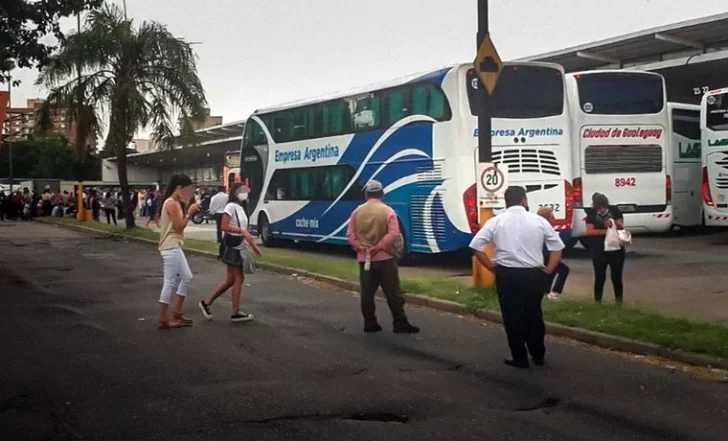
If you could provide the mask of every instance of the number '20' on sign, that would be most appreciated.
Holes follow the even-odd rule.
[[[615,178],[614,183],[615,187],[635,187],[636,185],[636,179],[633,177],[629,178]]]
[[[489,173],[485,175],[485,186],[488,187],[497,187],[500,183],[500,177],[498,173]]]

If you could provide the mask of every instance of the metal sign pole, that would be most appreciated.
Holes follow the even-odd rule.
[[[488,0],[478,0],[478,25],[476,55],[474,66],[480,80],[479,90],[480,94],[478,118],[478,161],[480,165],[492,163],[492,94],[502,67],[502,63],[490,38],[489,31]],[[477,259],[473,257],[472,265],[473,273],[473,283],[475,287],[492,288],[495,284],[495,275],[481,265]],[[479,197],[479,220],[481,228],[493,215],[493,209],[491,205],[484,206]],[[493,257],[493,247],[490,243],[485,251],[489,257]],[[482,179],[479,175],[475,179]]]

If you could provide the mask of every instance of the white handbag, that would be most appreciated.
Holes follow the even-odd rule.
[[[606,252],[617,251],[621,249],[621,245],[618,231],[616,226],[612,225],[612,226],[608,228],[605,236],[604,251]]]
[[[620,244],[623,247],[627,246],[632,244],[632,237],[631,233],[627,230],[623,229],[618,231],[618,235]]]

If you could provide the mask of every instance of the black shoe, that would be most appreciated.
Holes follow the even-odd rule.
[[[364,328],[364,332],[367,333],[376,333],[382,331],[382,327],[377,323],[372,323],[370,324],[365,324]]]
[[[534,357],[533,359],[533,363],[538,366],[543,366],[545,365],[545,361],[544,357]]]
[[[245,313],[241,311],[238,311],[238,312],[232,315],[231,316],[231,321],[236,323],[239,322],[248,322],[253,320],[254,318],[252,314]]]
[[[207,320],[211,320],[213,318],[210,306],[206,304],[205,300],[201,300],[198,304],[200,310]]]
[[[395,325],[393,329],[394,333],[397,334],[417,334],[420,332],[420,328],[419,328],[408,323],[401,325]]]
[[[510,359],[504,359],[504,364],[508,366],[520,369],[529,369],[530,367],[528,361],[517,361]]]

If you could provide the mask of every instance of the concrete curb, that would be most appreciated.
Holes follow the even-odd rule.
[[[728,360],[712,356],[671,349],[651,343],[647,343],[578,328],[547,322],[546,327],[548,335],[567,338],[606,349],[646,356],[657,356],[670,360],[690,365],[703,366],[728,370]],[[471,315],[492,323],[502,324],[501,314],[497,311],[483,310],[473,312],[463,305],[455,302],[431,298],[426,296],[415,294],[404,294],[405,299],[408,303],[441,311],[461,315]],[[323,282],[348,291],[358,292],[359,284],[350,281],[284,266],[260,262],[255,265],[263,270],[289,276],[293,274]],[[122,234],[108,233],[88,227],[69,224],[60,224],[39,220],[44,223],[98,236],[116,236],[140,243],[157,245],[156,241]],[[187,253],[209,258],[216,258],[215,254],[204,251],[192,249],[185,249]]]

